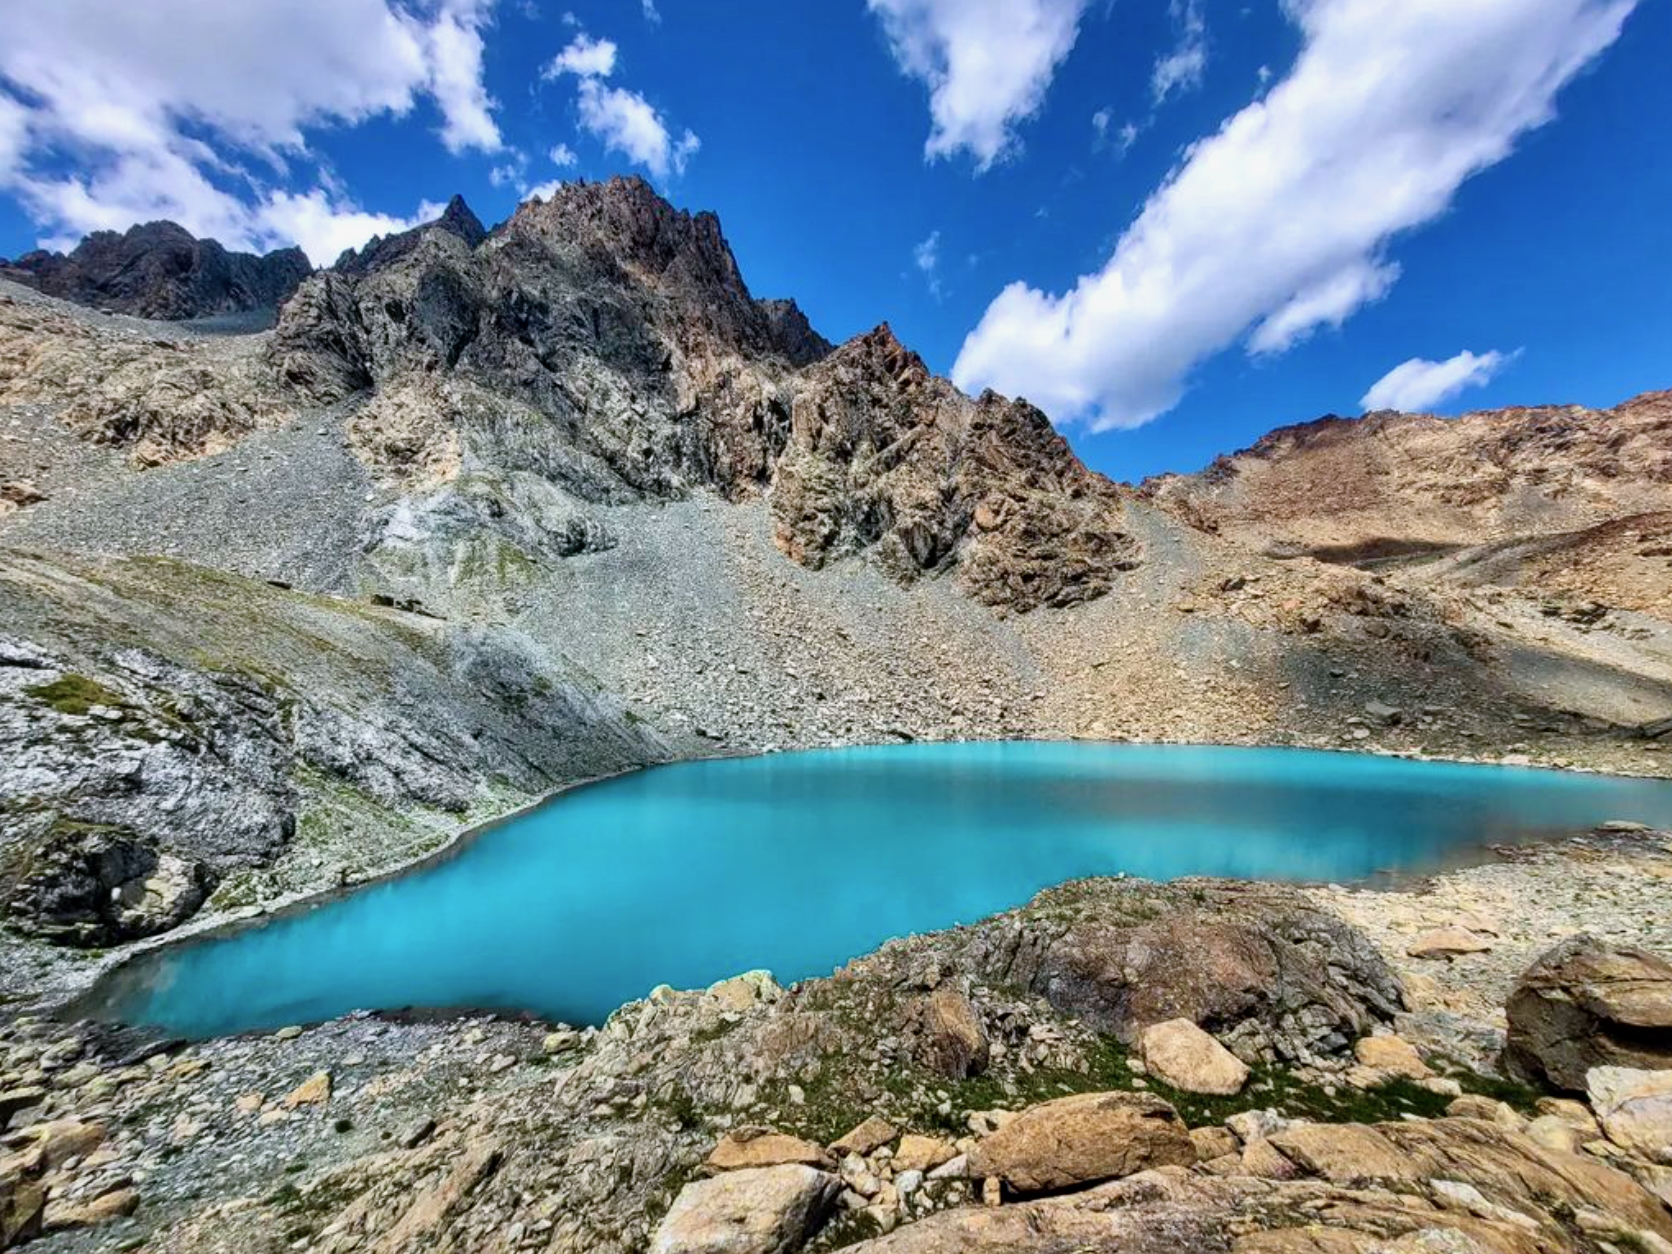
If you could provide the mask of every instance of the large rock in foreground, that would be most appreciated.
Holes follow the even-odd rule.
[[[783,1254],[800,1246],[825,1218],[841,1186],[836,1176],[802,1165],[783,1165],[735,1171],[685,1185],[659,1228],[652,1246],[653,1254]]]
[[[1631,947],[1610,945],[1588,935],[1574,936],[1544,954],[1522,975],[1505,1008],[1508,1020],[1507,1058],[1513,1069],[1532,1080],[1542,1079],[1569,1091],[1585,1090],[1587,1073],[1595,1067],[1672,1068],[1672,964],[1649,952]]]
[[[1043,1192],[1119,1178],[1154,1167],[1193,1164],[1197,1157],[1195,1146],[1173,1106],[1156,1098],[1140,1094],[1107,1092],[1074,1095],[1032,1107],[981,1142],[970,1158],[970,1175],[985,1179],[997,1178],[1016,1191],[1027,1193]]]
[[[1402,986],[1367,936],[1288,886],[1200,880],[1158,884],[1142,881],[1087,880],[1045,891],[1024,909],[948,935],[948,969],[977,972],[990,983],[1020,987],[1045,997],[1054,1007],[1130,1044],[1145,1026],[1182,1017],[1214,1034],[1245,1062],[1304,1061],[1343,1055],[1353,1041],[1391,1018],[1402,1004]]]

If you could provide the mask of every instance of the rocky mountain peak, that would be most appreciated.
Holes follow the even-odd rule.
[[[616,176],[600,183],[580,181],[560,185],[549,199],[524,203],[513,217],[511,226],[547,236],[558,235],[593,253],[645,274],[675,279],[697,291],[752,300],[717,216],[708,210],[692,213],[674,207],[640,176]]]
[[[487,238],[488,231],[460,194],[455,194],[449,199],[441,216],[405,231],[387,236],[375,236],[358,250],[348,248],[339,257],[331,269],[344,274],[361,275],[391,266],[414,251],[429,232],[437,230],[456,236],[470,248],[475,248]]]
[[[89,234],[68,254],[37,250],[10,262],[0,260],[0,276],[47,294],[103,310],[166,320],[175,320],[273,310],[287,298],[313,269],[300,249],[292,247],[263,255],[229,251],[213,239],[200,240],[173,221],[160,220],[136,225],[125,232],[102,231]]]
[[[448,201],[443,213],[432,225],[457,235],[473,248],[487,237],[488,232],[461,194],[455,193]]]

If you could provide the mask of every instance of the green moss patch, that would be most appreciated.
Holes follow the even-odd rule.
[[[95,705],[116,709],[125,709],[128,703],[122,696],[95,680],[78,674],[66,674],[56,679],[42,684],[26,687],[25,694],[49,706],[60,713],[75,716],[86,716]]]

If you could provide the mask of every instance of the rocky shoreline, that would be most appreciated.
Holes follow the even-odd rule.
[[[1084,881],[1047,891],[1027,907],[965,928],[892,942],[827,978],[783,989],[762,973],[696,992],[656,991],[590,1030],[482,1015],[426,1023],[362,1015],[315,1027],[183,1046],[22,1016],[0,1031],[0,1102],[12,1127],[0,1168],[15,1216],[36,1195],[42,1250],[129,1249],[791,1250],[874,1241],[876,1250],[1147,1248],[1182,1204],[1208,1232],[1266,1234],[1254,1249],[1303,1249],[1282,1217],[1307,1214],[1357,1251],[1432,1228],[1459,1229],[1477,1244],[1398,1247],[1519,1251],[1533,1232],[1541,1249],[1655,1249],[1672,1235],[1666,1162],[1634,1132],[1620,1145],[1561,1091],[1502,1072],[1504,972],[1558,942],[1551,925],[1574,902],[1596,899],[1565,931],[1612,923],[1605,945],[1671,950],[1662,884],[1672,877],[1672,837],[1619,830],[1504,855],[1394,891],[1203,882]],[[1552,1173],[1570,1199],[1509,1197],[1507,1185]],[[756,1244],[713,1244],[713,1216],[736,1213]],[[1118,1095],[1095,1109],[1057,1104],[1075,1093]]]

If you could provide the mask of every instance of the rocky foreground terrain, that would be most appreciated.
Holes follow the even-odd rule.
[[[132,947],[384,873],[564,784],[679,757],[880,741],[1006,736],[1291,744],[1661,774],[1672,718],[1671,393],[1600,411],[1556,407],[1441,419],[1389,414],[1288,428],[1203,472],[1127,488],[1091,472],[1026,400],[960,394],[882,326],[832,346],[790,302],[753,296],[713,215],[679,212],[636,179],[567,186],[488,231],[464,205],[301,278],[267,331],[195,323],[197,288],[130,231],[124,304],[66,286],[79,301],[185,319],[167,323],[94,310],[0,279],[0,915],[0,1114],[14,1132],[0,1171],[0,1233],[79,1247],[776,1250],[875,1239],[877,1249],[1657,1249],[1671,1238],[1659,1149],[1608,1121],[1640,1098],[1503,1061],[1516,982],[1560,936],[1583,926],[1611,956],[1621,944],[1672,954],[1660,838],[1622,835],[1465,871],[1408,894],[1216,886],[1073,886],[975,930],[898,943],[835,978],[784,991],[756,976],[703,993],[659,993],[590,1031],[512,1022],[351,1020],[289,1035],[178,1048],[42,1018]],[[1162,1077],[1174,1051],[1226,1076],[1252,1075],[1214,1098]],[[1604,995],[1589,1036],[1665,1034]],[[1062,1148],[1019,1166],[988,1145],[1003,1136]],[[1225,1117],[1271,1106],[1300,1127]],[[872,1115],[891,1127],[837,1144]],[[681,1237],[681,1214],[721,1234]]]

